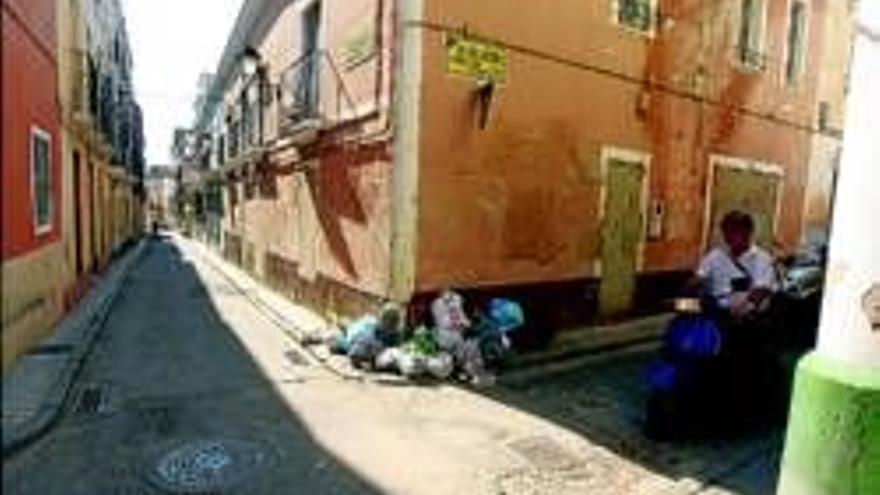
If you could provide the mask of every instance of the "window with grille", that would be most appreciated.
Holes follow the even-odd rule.
[[[763,70],[765,63],[765,58],[763,52],[764,6],[764,0],[741,0],[741,7],[739,25],[739,37],[737,47],[737,59],[740,64],[751,69]]]
[[[621,25],[639,31],[647,33],[652,32],[654,14],[655,0],[617,0],[617,22]]]
[[[51,136],[43,130],[38,128],[33,128],[31,134],[31,154],[32,194],[34,222],[37,233],[44,233],[51,230],[52,219],[51,176]]]
[[[786,82],[791,85],[797,82],[803,72],[805,64],[806,25],[806,5],[803,1],[797,0],[791,1],[789,16],[789,27],[787,39],[787,55],[785,65],[785,72]]]

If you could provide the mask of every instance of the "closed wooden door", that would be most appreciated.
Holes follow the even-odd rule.
[[[640,161],[611,158],[606,161],[607,170],[604,214],[602,226],[601,273],[599,300],[600,313],[604,316],[611,316],[627,311],[632,307],[635,291],[639,254],[642,244],[644,224],[643,212],[644,208],[642,194],[645,177],[645,167]]]

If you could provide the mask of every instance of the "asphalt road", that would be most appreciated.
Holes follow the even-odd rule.
[[[223,277],[201,279],[171,241],[151,244],[127,283],[87,364],[60,423],[46,436],[11,459],[3,459],[3,492],[11,494],[141,494],[164,493],[370,493],[376,490],[315,443],[301,421],[280,401],[274,384],[268,380],[216,310],[208,291],[230,298],[241,298]],[[257,313],[241,316],[255,325],[266,325]],[[237,311],[248,311],[246,304]]]

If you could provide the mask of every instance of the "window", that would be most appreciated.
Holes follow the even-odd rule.
[[[764,16],[764,0],[741,0],[740,22],[738,31],[739,39],[737,45],[737,61],[746,68],[760,70],[764,69],[763,40]]]
[[[656,0],[617,0],[616,5],[616,20],[619,25],[649,34],[653,28],[654,11],[656,6]]]
[[[228,140],[226,145],[227,159],[233,159],[238,156],[240,140],[240,123],[236,120],[232,120],[228,125]]]
[[[789,20],[789,27],[787,39],[787,55],[785,63],[785,74],[786,82],[790,85],[796,83],[803,72],[805,63],[806,27],[806,4],[800,0],[792,0],[790,5]]]
[[[226,151],[225,138],[224,134],[219,134],[218,136],[216,149],[217,157],[217,161],[218,165],[222,166],[225,162]]]
[[[31,155],[32,197],[35,229],[38,234],[48,232],[52,226],[51,181],[51,138],[49,134],[41,129],[34,127],[31,132]]]
[[[320,59],[319,54],[320,45],[321,13],[322,6],[320,1],[316,1],[307,8],[303,13],[302,21],[303,25],[302,37],[303,55],[306,57],[301,80],[301,101],[310,112],[317,108],[320,86],[319,63]]]
[[[262,103],[261,99],[262,79],[258,74],[248,82],[241,96],[242,114],[242,130],[243,148],[250,148],[262,144]]]

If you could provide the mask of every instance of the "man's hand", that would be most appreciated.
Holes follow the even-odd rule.
[[[750,316],[756,310],[756,304],[751,299],[751,293],[739,292],[731,295],[730,298],[730,308],[731,315],[738,319],[744,319]]]
[[[753,303],[757,306],[760,306],[771,297],[773,293],[770,289],[761,287],[757,287],[750,290],[748,298]]]

